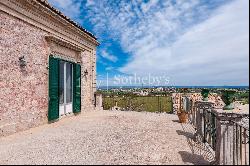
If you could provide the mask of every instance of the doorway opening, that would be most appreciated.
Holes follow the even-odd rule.
[[[73,64],[69,62],[63,61],[61,60],[59,63],[59,102],[59,116],[61,116],[72,113],[73,111],[73,72]]]
[[[60,116],[66,115],[72,113],[80,113],[81,111],[81,64],[70,62],[57,58],[50,56],[49,61],[49,102],[48,119],[49,121],[53,121],[57,120]]]

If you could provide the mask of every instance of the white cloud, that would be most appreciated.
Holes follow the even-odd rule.
[[[79,17],[81,14],[81,5],[80,1],[78,2],[77,2],[73,0],[49,0],[49,4],[50,3],[55,7],[62,11],[66,16],[70,17],[70,18],[78,21]]]
[[[104,58],[109,60],[110,61],[115,62],[119,59],[115,56],[110,54],[105,50],[102,50],[100,55]]]
[[[107,71],[115,70],[114,69],[114,67],[110,66],[109,66],[104,69]]]
[[[106,33],[114,40],[118,41],[124,51],[132,55],[127,64],[120,68],[121,71],[127,74],[137,73],[142,75],[150,73],[154,75],[167,74],[171,77],[170,83],[177,85],[249,85],[249,0],[235,0],[225,1],[228,3],[214,11],[200,0],[190,0],[186,1],[180,0],[174,1],[167,1],[151,0],[146,3],[141,0],[131,0],[131,2],[102,0],[103,1],[87,0],[86,6],[87,10],[86,19],[90,20],[94,26],[94,31],[101,40],[107,40],[99,37]],[[72,18],[80,15],[80,1],[73,3],[73,0],[48,0],[58,7],[63,9],[64,13]],[[113,62],[119,59],[115,56],[109,54],[106,50],[102,50],[100,56]],[[215,5],[221,1],[211,1]]]
[[[86,5],[87,7],[91,6],[95,4],[95,1],[93,0],[87,0]]]
[[[150,0],[152,1],[148,1],[148,3],[142,3],[141,7],[144,13],[146,13],[149,9],[157,4],[159,0]]]
[[[141,45],[142,49],[136,50],[132,61],[120,69],[122,72],[129,73],[133,73],[135,72],[143,74],[148,72],[156,74],[161,73],[168,73],[172,79],[172,83],[179,85],[229,85],[249,85],[249,14],[249,2],[244,0],[237,0],[219,9],[207,20],[187,30],[187,32],[178,38],[179,39],[170,46],[162,46],[158,45],[149,50],[147,49],[147,45]]]

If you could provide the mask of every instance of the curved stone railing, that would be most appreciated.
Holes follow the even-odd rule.
[[[201,141],[207,144],[214,150],[215,154],[215,160],[212,164],[225,165],[249,165],[249,130],[248,126],[249,120],[249,114],[248,110],[224,110],[220,108],[216,107],[216,104],[212,102],[196,101],[191,107],[189,114],[189,122],[195,127],[196,131],[195,137],[197,141]]]
[[[242,110],[238,109],[230,110],[222,110],[224,104],[219,96],[215,94],[209,95],[209,101],[202,101],[202,98],[200,94],[186,94],[176,93],[172,95],[174,111],[175,114],[178,110],[183,110],[187,112],[189,119],[189,123],[195,128],[196,132],[194,136],[194,140],[196,141],[205,143],[214,153],[216,159],[210,164],[227,165],[248,165],[249,163],[249,110]]]

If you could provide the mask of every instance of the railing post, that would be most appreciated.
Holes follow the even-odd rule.
[[[195,120],[196,126],[195,126],[197,131],[196,132],[204,141],[205,137],[205,121],[204,114],[205,116],[205,111],[211,110],[213,107],[214,102],[213,104],[213,102],[201,101],[197,101],[196,103],[195,101],[195,106],[194,106],[196,110],[195,109],[196,115]]]
[[[215,158],[215,162],[212,164],[221,165],[233,165],[234,163],[234,158],[238,156],[234,156],[234,145],[234,123],[231,122],[234,121],[239,122],[242,118],[250,116],[249,115],[248,111],[230,110],[215,109],[213,110],[212,110],[216,117],[216,127],[217,125],[216,132],[216,139]]]
[[[95,106],[97,110],[103,110],[103,103],[102,94],[98,93],[97,93],[95,95]]]

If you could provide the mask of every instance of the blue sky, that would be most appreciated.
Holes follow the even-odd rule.
[[[166,79],[168,85],[249,85],[249,0],[48,0],[52,5],[96,35],[101,44],[98,48],[97,53],[97,72],[99,85],[105,85],[108,72],[108,83],[111,85],[121,83],[121,78],[125,78],[134,77],[149,80],[153,78],[159,79],[158,83],[162,85],[166,85]],[[132,82],[125,79],[124,85]],[[153,83],[145,80],[146,84],[152,84]]]

